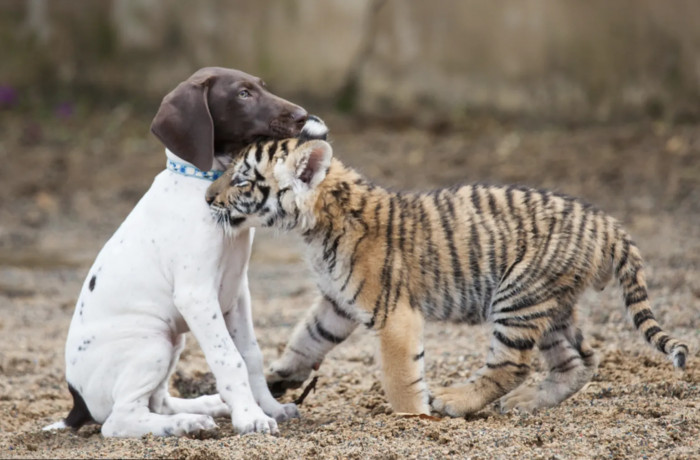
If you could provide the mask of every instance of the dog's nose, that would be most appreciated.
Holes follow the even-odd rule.
[[[302,108],[297,106],[290,113],[290,117],[295,124],[301,129],[305,123],[308,117],[307,111]]]

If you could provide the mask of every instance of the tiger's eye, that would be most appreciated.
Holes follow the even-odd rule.
[[[241,188],[250,185],[250,181],[247,178],[238,176],[234,176],[230,182],[230,186],[237,187]]]

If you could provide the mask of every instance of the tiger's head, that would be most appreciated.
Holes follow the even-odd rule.
[[[331,161],[332,147],[325,141],[328,131],[323,121],[314,116],[309,116],[305,125],[297,138],[254,143],[244,149],[233,161],[225,173],[208,188],[206,198],[215,219],[228,235],[234,235],[240,230],[252,227],[272,227],[290,230],[300,224],[306,227],[313,218],[311,211],[317,186],[324,179]]]

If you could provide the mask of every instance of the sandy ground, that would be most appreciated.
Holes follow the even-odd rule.
[[[671,363],[647,346],[626,317],[618,288],[610,287],[601,294],[586,293],[579,306],[585,329],[601,359],[600,369],[590,384],[561,406],[535,414],[499,414],[492,406],[466,419],[418,420],[393,416],[380,388],[375,357],[377,342],[370,332],[360,330],[330,354],[320,370],[318,386],[301,407],[302,418],[282,424],[280,436],[235,436],[227,419],[218,420],[220,430],[198,439],[178,438],[104,439],[94,424],[75,432],[43,433],[40,427],[64,417],[72,404],[64,380],[63,343],[80,286],[94,256],[148,186],[165,161],[160,145],[146,133],[150,120],[124,108],[70,120],[37,120],[0,112],[0,343],[0,457],[104,457],[216,459],[247,458],[699,458],[700,452],[700,126],[652,124],[575,128],[511,126],[485,121],[466,123],[457,130],[427,130],[385,125],[375,129],[347,120],[330,120],[336,154],[386,186],[427,188],[461,181],[520,182],[581,196],[622,219],[647,258],[653,308],[663,326],[692,346],[686,373],[674,372]],[[257,334],[267,362],[278,354],[295,324],[316,295],[297,239],[259,231],[250,272]],[[462,381],[483,363],[487,329],[435,323],[426,330],[427,377],[432,386]],[[172,391],[206,390],[210,383],[203,355],[191,336]],[[290,401],[301,392],[295,391],[284,398]]]

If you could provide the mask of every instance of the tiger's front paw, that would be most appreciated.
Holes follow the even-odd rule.
[[[473,388],[469,385],[459,385],[461,386],[444,387],[433,390],[431,405],[432,409],[439,413],[453,417],[462,417],[468,414],[473,413],[481,409],[485,404],[478,394],[474,394]]]
[[[267,384],[271,394],[276,398],[281,396],[289,389],[295,389],[301,387],[303,383],[307,380],[311,372],[311,368],[294,370],[276,360],[269,368],[265,376]]]

